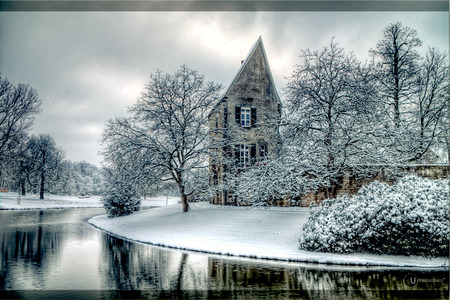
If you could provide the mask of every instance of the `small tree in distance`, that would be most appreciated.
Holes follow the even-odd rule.
[[[51,192],[55,185],[61,180],[62,174],[62,165],[65,153],[61,148],[58,148],[54,139],[50,134],[41,134],[38,136],[32,136],[29,140],[26,153],[28,165],[26,169],[28,182],[30,186],[39,189],[40,199],[44,199],[44,192]]]
[[[117,166],[125,163],[132,166],[136,170],[135,177],[153,181],[173,181],[177,184],[183,205],[183,211],[187,212],[189,208],[187,197],[191,191],[187,190],[186,178],[193,170],[206,167],[207,155],[209,147],[208,140],[208,117],[211,109],[218,98],[221,86],[212,82],[205,82],[204,76],[184,65],[173,74],[165,74],[159,70],[154,74],[150,74],[150,79],[137,103],[129,109],[130,116],[111,120],[107,124],[103,137],[103,141],[106,145],[105,156],[105,162],[112,166]]]

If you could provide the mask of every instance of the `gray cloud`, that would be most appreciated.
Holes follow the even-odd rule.
[[[36,88],[43,101],[43,113],[36,118],[33,133],[50,133],[67,153],[67,158],[73,160],[84,160],[98,164],[102,160],[97,154],[101,149],[99,142],[106,119],[126,114],[128,107],[135,103],[151,73],[158,69],[173,73],[180,65],[185,64],[205,75],[207,79],[228,86],[254,42],[262,35],[273,74],[279,89],[283,88],[295,65],[300,63],[298,56],[303,48],[319,49],[330,43],[332,37],[348,51],[352,51],[362,60],[368,57],[368,52],[382,36],[383,28],[390,23],[400,21],[405,25],[417,30],[424,43],[448,51],[448,12],[412,12],[406,13],[392,12],[203,12],[32,12],[0,12],[0,71],[14,83],[25,82]]]

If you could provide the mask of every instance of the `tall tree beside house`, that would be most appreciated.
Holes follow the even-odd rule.
[[[410,121],[411,125],[409,126],[411,135],[410,148],[410,153],[407,158],[411,161],[416,161],[421,159],[429,150],[446,149],[448,153],[449,123],[449,109],[450,105],[449,98],[449,72],[448,55],[435,48],[428,48],[424,58],[420,63],[415,93],[411,107]]]
[[[373,137],[378,134],[377,113],[377,104],[374,100],[375,90],[368,68],[361,65],[357,60],[354,55],[348,54],[332,40],[330,45],[319,51],[303,50],[300,56],[303,60],[302,64],[297,66],[289,80],[286,90],[286,99],[285,108],[289,117],[289,125],[285,132],[286,144],[297,150],[293,152],[311,162],[309,174],[316,174],[324,180],[323,185],[327,187],[329,197],[335,197],[336,185],[348,169],[361,173],[366,171],[364,165],[378,163],[383,159],[384,153],[379,150]]]
[[[434,48],[428,48],[424,58],[420,56],[418,49],[422,44],[415,30],[398,23],[387,25],[384,31],[384,38],[377,43],[377,48],[370,51],[377,64],[374,73],[379,87],[378,92],[386,117],[382,122],[386,129],[385,139],[380,139],[380,145],[389,150],[395,161],[406,163],[429,161],[434,151],[440,151],[449,147],[441,141],[448,139],[448,112],[449,101],[448,74],[448,62],[447,55]]]
[[[236,192],[236,178],[246,170],[278,154],[280,143],[279,127],[281,110],[281,102],[277,92],[261,37],[260,36],[251,49],[246,59],[241,62],[241,66],[237,74],[209,116],[210,140],[213,149],[210,154],[210,185],[215,194],[210,200],[215,204],[241,204],[249,204],[247,200]],[[252,178],[241,178],[244,180]]]
[[[150,79],[137,103],[129,109],[130,116],[109,121],[103,135],[103,140],[106,145],[104,153],[106,163],[115,167],[125,164],[132,164],[141,178],[151,177],[153,181],[174,181],[178,186],[183,206],[183,211],[187,212],[189,208],[187,197],[191,191],[187,190],[186,180],[192,170],[205,167],[206,155],[209,148],[208,139],[208,116],[213,105],[217,100],[221,86],[215,83],[205,81],[204,76],[186,66],[182,66],[173,74],[169,74],[159,71],[150,75]]]
[[[376,49],[371,49],[371,54],[378,59],[378,72],[377,76],[381,87],[380,92],[388,114],[392,121],[395,128],[399,128],[402,120],[401,115],[408,105],[415,90],[416,83],[415,79],[418,71],[418,65],[420,57],[417,48],[422,45],[422,41],[418,37],[416,30],[404,26],[399,22],[388,25],[383,32],[384,38],[377,43]]]

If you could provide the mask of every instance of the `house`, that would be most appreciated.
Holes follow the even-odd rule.
[[[241,171],[256,164],[263,163],[268,157],[276,155],[280,145],[279,126],[281,115],[281,102],[274,83],[262,39],[260,36],[251,49],[246,59],[242,61],[240,69],[220,100],[213,109],[209,117],[209,134],[214,150],[210,157],[210,185],[214,186],[217,192],[210,201],[215,204],[228,205],[243,205],[231,189],[221,188],[226,180],[227,174]]]

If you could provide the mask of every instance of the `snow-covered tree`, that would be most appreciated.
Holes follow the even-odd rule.
[[[315,167],[308,158],[306,159],[307,155],[297,156],[295,151],[293,153],[288,149],[284,149],[280,152],[280,156],[260,161],[249,168],[244,168],[234,176],[228,176],[226,185],[233,187],[236,194],[239,195],[239,199],[255,206],[260,206],[280,204],[284,201],[284,205],[297,205],[296,201],[305,194],[317,191],[323,184],[322,172],[317,173],[316,165]]]
[[[448,62],[447,55],[434,48],[429,48],[424,58],[420,56],[418,49],[422,44],[415,30],[398,23],[387,25],[384,31],[384,38],[377,43],[377,48],[370,51],[376,63],[373,73],[378,85],[378,98],[384,111],[384,117],[380,122],[384,127],[384,138],[379,138],[379,146],[389,150],[389,155],[396,161],[406,163],[415,162],[433,151],[444,152],[448,149],[448,143],[442,141],[448,140],[448,109],[449,103]]]
[[[107,169],[106,176],[105,191],[101,201],[109,217],[117,217],[131,214],[140,209],[140,197],[137,188],[135,173],[129,168],[125,169],[116,169]]]
[[[34,119],[34,115],[40,112],[41,101],[36,91],[36,90],[25,84],[20,84],[13,86],[0,72],[0,160],[6,158],[10,159],[7,154],[14,148],[12,144],[18,144],[25,135],[24,134],[31,128]]]
[[[83,161],[79,162],[68,161],[64,161],[64,166],[63,166],[65,179],[64,186],[60,186],[61,193],[73,195],[99,195],[103,193],[104,187],[104,181],[105,181],[103,169],[96,166],[90,163]]]
[[[437,256],[447,256],[449,249],[449,180],[429,180],[410,175],[400,179],[393,186],[375,181],[364,187],[354,197],[344,196],[333,199],[325,200],[321,206],[312,207],[310,215],[303,227],[303,236],[300,241],[300,248],[313,251],[343,253],[351,253],[360,252],[380,254]]]
[[[323,173],[319,176],[324,179],[323,186],[329,186],[328,192],[330,197],[334,195],[337,183],[348,169],[363,168],[363,164],[378,163],[384,159],[383,153],[378,149],[376,138],[380,124],[376,123],[378,108],[375,100],[375,91],[369,69],[362,66],[352,54],[347,54],[333,40],[329,47],[325,47],[320,51],[303,50],[300,57],[304,60],[302,64],[297,66],[289,80],[286,90],[285,108],[289,123],[284,131],[285,143],[297,149],[296,155],[307,159],[316,165],[316,169]]]
[[[29,139],[26,154],[26,159],[25,161],[27,165],[26,170],[27,181],[31,187],[39,190],[40,199],[44,199],[45,192],[54,192],[54,187],[62,178],[62,166],[64,155],[64,151],[60,148],[58,148],[53,137],[48,134],[41,134],[38,136],[33,136]]]
[[[186,182],[188,174],[191,170],[206,167],[208,144],[208,115],[213,105],[218,99],[221,86],[214,83],[205,81],[204,76],[186,66],[183,66],[173,74],[165,74],[161,71],[151,74],[150,79],[137,103],[129,109],[130,116],[109,121],[103,135],[103,140],[106,145],[104,153],[106,163],[113,164],[130,164],[135,167],[136,175],[145,180],[150,178],[154,181],[172,180],[178,185],[184,212],[189,211],[187,196],[191,192],[187,190]]]
[[[447,54],[440,52],[435,48],[428,48],[425,58],[421,62],[419,72],[417,78],[416,90],[411,107],[411,126],[408,126],[411,136],[409,161],[413,161],[419,159],[431,149],[445,149],[448,147],[449,127],[449,67]]]
[[[396,129],[400,127],[402,110],[404,110],[415,90],[416,80],[415,80],[418,70],[418,64],[420,57],[416,47],[421,46],[422,42],[417,35],[417,31],[408,27],[403,26],[399,21],[398,23],[388,25],[383,32],[384,38],[377,43],[377,48],[371,50],[372,55],[378,59],[378,80],[381,86],[380,91],[382,100],[386,106],[388,114]]]
[[[19,184],[18,181],[23,180],[23,170],[21,170],[22,156],[22,151],[27,139],[27,134],[32,125],[34,120],[34,116],[40,112],[41,101],[36,91],[28,85],[24,84],[19,84],[15,86],[9,82],[7,78],[0,73],[0,185],[3,187],[9,187],[14,188]],[[18,180],[18,174],[22,177]]]

